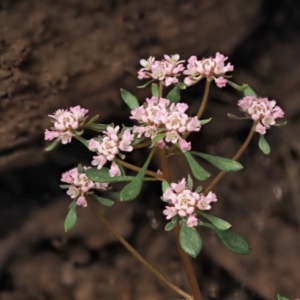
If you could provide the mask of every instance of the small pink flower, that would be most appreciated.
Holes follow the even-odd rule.
[[[80,196],[77,200],[76,202],[78,206],[80,206],[87,207],[87,203],[85,197],[84,196]]]
[[[179,142],[180,150],[181,148],[182,152],[190,151],[191,149],[191,142],[187,142],[186,140],[182,139],[180,139]]]
[[[59,133],[55,131],[49,131],[47,128],[45,131],[45,140],[52,140],[58,137],[59,135]]]
[[[216,84],[219,88],[225,87],[227,82],[227,80],[223,77],[217,77],[219,78],[215,78],[214,80]]]
[[[97,166],[98,169],[101,169],[106,162],[107,160],[104,155],[100,155],[98,156],[94,156],[92,161],[91,163],[93,166]]]
[[[166,206],[166,208],[167,209],[163,210],[163,214],[166,215],[166,219],[168,220],[172,218],[177,215],[177,211],[174,207]]]
[[[187,220],[187,225],[190,227],[194,227],[198,225],[198,221],[197,217],[194,216],[196,215],[190,215]]]
[[[266,127],[259,123],[256,125],[255,131],[262,135],[264,135],[266,132]]]
[[[113,177],[117,176],[121,176],[121,172],[118,165],[114,162],[112,162],[111,167],[109,171],[110,176]]]

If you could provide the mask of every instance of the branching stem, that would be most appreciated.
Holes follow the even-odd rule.
[[[180,225],[177,224],[177,225],[174,230],[174,234],[178,250],[183,266],[185,272],[192,292],[194,300],[203,300],[200,290],[194,270],[191,261],[190,257],[183,251],[180,244],[179,237]],[[161,168],[164,176],[164,180],[165,180],[169,183],[171,183],[171,176],[168,164],[167,157],[167,153],[166,149],[161,149],[160,152],[160,156]]]
[[[117,162],[124,167],[125,167],[131,170],[138,172],[142,169],[141,168],[137,166],[131,164],[127,162],[123,161],[119,159],[116,159]],[[163,175],[149,170],[147,170],[146,173],[148,175],[161,180],[163,179]]]
[[[244,152],[245,150],[248,146],[255,132],[255,128],[257,124],[257,122],[254,122],[248,135],[246,139],[241,147],[237,152],[232,159],[234,160],[238,160]],[[205,194],[209,193],[223,177],[226,173],[227,172],[221,171],[213,180],[205,190],[204,193]]]
[[[159,272],[151,265],[132,247],[109,223],[100,213],[90,199],[87,199],[88,205],[88,207],[92,210],[94,214],[102,223],[116,238],[136,259],[140,262],[151,272],[161,281],[178,294],[184,297],[188,300],[193,300],[193,297],[192,297],[188,294],[170,282]]]

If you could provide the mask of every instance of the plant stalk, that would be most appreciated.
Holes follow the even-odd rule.
[[[121,236],[119,234],[109,223],[100,213],[90,199],[87,199],[88,205],[88,207],[92,210],[94,214],[102,223],[117,239],[130,253],[161,281],[175,292],[180,295],[184,297],[188,300],[193,300],[193,297],[192,297],[188,294],[170,282],[159,272],[142,257],[125,239]]]
[[[199,109],[197,115],[198,119],[200,119],[205,109],[207,103],[210,87],[211,82],[210,80],[206,80],[205,90],[204,93],[200,108]]]
[[[134,171],[138,172],[142,169],[140,167],[133,165],[127,162],[123,161],[119,159],[116,159],[117,162],[124,167],[125,167]],[[154,172],[149,170],[147,170],[146,173],[148,175],[158,179],[161,180],[163,179],[163,175],[159,173]]]
[[[200,290],[194,270],[191,261],[190,257],[183,251],[180,244],[179,237],[180,226],[178,223],[174,230],[174,235],[176,242],[177,247],[183,266],[185,272],[192,292],[193,298],[193,300],[203,300]],[[166,149],[161,149],[160,152],[160,156],[161,168],[163,173],[164,179],[165,180],[169,183],[171,183],[171,176],[167,160],[167,153]]]
[[[255,132],[255,127],[257,123],[258,122],[254,122],[248,135],[246,139],[241,147],[237,152],[232,159],[233,160],[238,160],[244,152],[248,146]],[[205,195],[211,191],[215,186],[223,177],[226,173],[227,172],[221,171],[213,180],[205,190],[204,193]]]

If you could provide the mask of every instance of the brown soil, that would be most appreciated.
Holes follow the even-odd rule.
[[[220,200],[214,207],[213,213],[229,221],[235,230],[246,238],[253,247],[253,254],[243,257],[231,253],[224,248],[213,234],[202,229],[204,248],[194,263],[205,299],[238,300],[276,300],[276,292],[292,299],[300,297],[299,224],[300,220],[299,173],[300,68],[299,55],[300,6],[298,1],[261,0],[250,3],[240,0],[217,1],[175,0],[161,2],[132,0],[97,1],[93,0],[33,1],[0,0],[0,136],[0,300],[87,300],[145,300],[176,299],[176,295],[159,282],[127,253],[101,226],[88,210],[80,209],[80,220],[75,229],[65,235],[62,224],[68,209],[68,200],[58,188],[60,172],[80,162],[89,162],[91,155],[76,143],[46,154],[44,150],[43,131],[50,126],[47,115],[57,109],[79,104],[100,115],[101,122],[127,122],[128,111],[118,96],[120,87],[133,91],[141,100],[147,96],[146,90],[136,90],[135,86],[141,83],[136,79],[139,59],[153,55],[160,58],[164,53],[179,53],[184,60],[191,55],[207,56],[219,51],[228,55],[235,66],[233,81],[248,83],[263,96],[274,97],[286,112],[288,125],[273,130],[266,136],[273,150],[267,158],[258,150],[256,137],[242,159],[245,170],[227,176],[216,189]],[[188,289],[171,234],[165,232],[159,199],[159,187],[146,186],[140,199],[128,204],[120,203],[109,209],[101,209],[115,227],[145,257],[173,282],[184,289]],[[233,155],[245,137],[250,124],[228,120],[226,113],[237,113],[236,102],[239,96],[229,88],[222,90],[213,87],[210,105],[204,117],[213,116],[213,122],[201,131],[201,143],[194,135],[193,142],[196,149],[229,157]],[[201,84],[184,93],[192,111],[203,88]],[[172,160],[174,178],[180,178],[183,167],[188,172],[187,167]],[[133,156],[132,160],[139,161],[142,156]]]

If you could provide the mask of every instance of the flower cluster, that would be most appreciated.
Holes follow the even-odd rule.
[[[238,105],[243,112],[244,112],[254,120],[258,122],[256,126],[256,131],[262,135],[266,134],[266,130],[276,123],[275,120],[278,118],[283,118],[284,114],[283,110],[278,106],[276,106],[276,101],[272,100],[268,100],[267,98],[258,98],[254,96],[248,96],[238,101]]]
[[[127,129],[119,134],[118,134],[120,127],[118,126],[114,127],[108,126],[106,131],[103,132],[104,136],[100,137],[97,139],[90,139],[88,147],[91,151],[97,152],[97,156],[93,157],[92,165],[96,166],[100,170],[107,161],[112,161],[111,167],[109,172],[111,177],[120,176],[121,172],[118,165],[114,161],[115,157],[122,151],[131,152],[134,148],[130,145],[134,138],[134,135]]]
[[[184,84],[190,85],[194,84],[201,80],[202,78],[206,78],[210,81],[214,80],[217,86],[221,88],[226,86],[227,81],[224,77],[225,73],[233,71],[234,67],[229,63],[225,64],[225,61],[229,58],[217,52],[214,59],[213,57],[198,60],[196,56],[191,56],[188,61],[187,69],[183,73],[189,76],[184,79]]]
[[[45,140],[60,139],[63,144],[71,142],[72,136],[78,134],[76,131],[84,120],[86,114],[87,114],[88,110],[80,107],[79,105],[75,107],[71,107],[70,110],[66,110],[60,109],[56,111],[53,115],[49,115],[50,119],[54,124],[54,127],[49,128],[53,130],[45,129]]]
[[[153,139],[159,134],[165,135],[157,143],[156,145],[161,148],[165,147],[166,143],[170,142],[174,144],[178,143],[183,152],[187,151],[191,149],[191,143],[186,141],[181,136],[187,132],[199,131],[201,126],[200,122],[196,116],[192,118],[188,116],[185,112],[188,108],[188,105],[184,103],[172,103],[167,99],[154,97],[150,98],[147,98],[145,104],[131,111],[132,116],[130,118],[138,121],[143,125],[139,126],[134,126],[133,132],[138,134],[138,138],[144,135],[146,137]]]
[[[167,55],[164,55],[164,59],[160,61],[155,60],[155,58],[151,56],[148,60],[142,59],[139,63],[144,67],[138,71],[138,79],[147,79],[151,78],[163,82],[166,87],[170,85],[178,82],[177,78],[184,69],[184,67],[182,64],[185,60],[179,60],[180,55],[176,54],[171,56]]]
[[[88,193],[90,194],[94,192],[91,190],[106,190],[108,187],[108,183],[96,183],[92,181],[83,173],[78,172],[78,168],[74,168],[62,174],[62,176],[61,181],[66,183],[70,185],[69,186],[67,192],[67,193],[71,198],[76,200],[77,205],[80,206],[86,207],[87,206],[87,202],[85,198],[85,194]],[[83,167],[84,170],[88,169],[88,167]]]
[[[196,209],[203,210],[209,210],[211,207],[210,203],[217,201],[216,195],[211,192],[206,196],[203,194],[199,194],[188,189],[185,178],[183,179],[177,184],[172,182],[171,185],[164,193],[161,200],[168,202],[168,206],[166,208],[163,212],[168,220],[178,215],[178,216],[187,218],[187,224],[190,228],[198,225],[198,220],[196,214]]]

